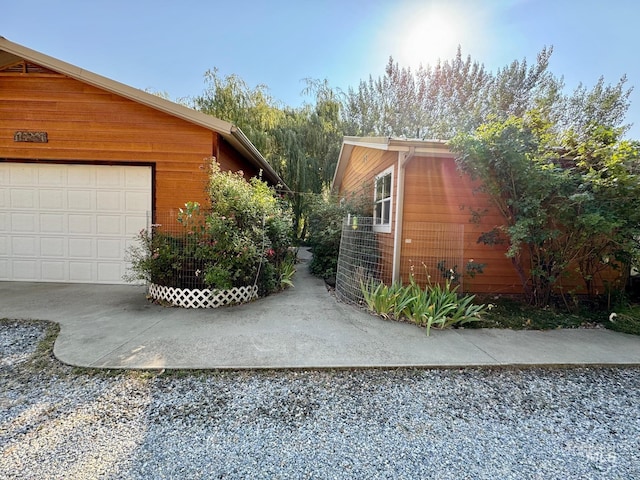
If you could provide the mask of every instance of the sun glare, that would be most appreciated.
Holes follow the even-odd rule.
[[[450,11],[433,7],[422,11],[412,12],[411,21],[406,23],[404,31],[399,32],[398,52],[394,56],[401,65],[416,68],[420,65],[435,65],[438,60],[448,60],[454,57],[458,45],[462,44],[462,31],[460,19]]]

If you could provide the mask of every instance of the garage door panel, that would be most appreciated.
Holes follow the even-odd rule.
[[[146,196],[144,192],[135,192],[127,191],[125,197],[125,211],[140,211],[142,206],[146,203]]]
[[[39,256],[38,239],[34,236],[12,236],[11,249],[11,253],[15,256],[22,256],[35,257]]]
[[[39,205],[48,210],[66,210],[66,204],[65,200],[66,196],[64,190],[60,189],[58,190],[39,190]]]
[[[120,212],[122,207],[121,202],[122,192],[116,191],[98,191],[96,198],[96,209],[99,211],[113,211]]]
[[[39,262],[35,260],[16,260],[12,262],[13,272],[12,270],[13,279],[17,280],[26,281],[39,281],[40,279]]]
[[[95,282],[97,279],[95,273],[94,275],[95,263],[91,262],[86,262],[71,261],[69,264],[69,281],[74,282],[84,283],[88,283]]]
[[[69,209],[74,210],[89,210],[93,211],[96,209],[94,200],[95,194],[92,190],[70,190],[67,194],[67,205]]]
[[[128,187],[144,189],[151,189],[151,176],[147,174],[142,170],[125,170],[125,186]]]
[[[1,280],[13,280],[100,283],[124,283],[122,277],[126,272],[126,248],[135,243],[134,237],[147,226],[151,204],[151,167],[50,164],[24,164],[0,162],[0,274]]]
[[[10,269],[9,271],[10,266],[9,261],[5,258],[0,258],[0,280],[11,280],[12,278],[10,274]],[[1,252],[0,255],[2,254]]]
[[[20,164],[10,170],[8,174],[9,178],[7,184],[15,186],[30,186],[34,185],[38,183],[38,171],[36,166],[32,165],[24,164]]]
[[[40,255],[43,257],[58,257],[62,258],[66,257],[66,239],[63,237],[46,237],[40,236]]]
[[[141,227],[151,223],[146,215],[135,216],[127,215],[125,221],[125,229],[124,233],[126,237],[135,237],[140,233]]]
[[[38,170],[38,185],[43,186],[56,186],[61,187],[65,186],[66,172],[67,168],[63,165],[58,166],[52,166],[52,168]]]
[[[103,262],[98,264],[98,281],[102,283],[112,283],[116,282],[121,281],[123,274],[125,273],[119,263],[111,263]]]
[[[122,176],[125,174],[121,171],[101,169],[96,172],[96,184],[98,187],[111,188],[115,188],[119,190],[122,184]],[[144,172],[141,174],[144,176]]]
[[[65,282],[68,277],[67,272],[67,262],[61,261],[43,261],[41,264],[41,271],[42,281],[59,282]]]
[[[38,203],[37,198],[37,194],[35,191],[28,189],[20,189],[16,188],[10,190],[10,207],[13,209],[33,209],[37,207]]]
[[[31,233],[36,232],[36,219],[37,215],[34,213],[12,213],[11,216],[11,228],[12,232],[27,232]]]
[[[70,238],[68,241],[68,254],[70,258],[96,258],[95,239],[93,238]]]
[[[94,233],[94,228],[95,220],[94,216],[86,214],[68,214],[68,223],[69,225],[68,230],[70,234],[90,234]]]
[[[95,185],[95,168],[79,168],[77,169],[68,169],[67,174],[67,187],[86,187]]]
[[[97,242],[97,257],[100,259],[116,259],[120,258],[124,248],[123,242],[118,239],[104,239],[100,238]]]
[[[122,235],[124,231],[124,220],[121,216],[113,215],[98,215],[96,219],[97,229],[97,233],[103,235]]]
[[[63,214],[48,213],[44,213],[39,215],[39,231],[42,233],[63,233],[67,231],[68,227],[65,220],[66,216]]]

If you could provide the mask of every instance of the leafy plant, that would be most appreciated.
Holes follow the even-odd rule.
[[[441,328],[456,327],[481,320],[482,316],[490,307],[483,305],[474,304],[475,296],[458,296],[457,291],[458,286],[452,287],[451,281],[447,280],[444,285],[437,283],[427,285],[423,290],[411,275],[409,285],[405,286],[396,283],[389,286],[371,279],[366,283],[361,281],[361,290],[369,310],[385,318],[407,319],[425,328],[428,336],[432,327]]]
[[[384,318],[390,318],[394,310],[398,293],[393,286],[390,287],[381,282],[376,281],[375,279],[371,278],[368,283],[360,282],[362,292],[366,303],[369,309]]]
[[[363,196],[353,196],[346,202],[339,203],[336,198],[325,195],[319,195],[314,198],[309,216],[309,232],[308,243],[311,248],[313,256],[309,266],[311,273],[322,278],[330,284],[335,284],[335,279],[342,232],[342,222],[349,212],[354,214],[371,212],[371,205]]]
[[[640,189],[638,159],[640,155],[640,144],[621,139],[624,129],[595,123],[584,125],[586,136],[571,130],[559,134],[553,121],[544,109],[531,109],[520,116],[490,121],[482,125],[472,134],[460,134],[450,142],[458,167],[481,185],[480,190],[488,195],[504,221],[503,225],[481,235],[478,241],[487,244],[504,242],[508,245],[507,254],[522,284],[523,291],[530,302],[538,306],[548,305],[555,293],[563,294],[563,280],[577,273],[583,279],[585,292],[593,298],[608,279],[615,278],[640,256],[638,239],[640,235]],[[624,277],[618,287],[624,286]]]
[[[296,271],[296,263],[295,256],[293,255],[286,259],[281,263],[280,268],[279,284],[281,289],[284,289],[288,287],[294,287],[292,279]]]
[[[130,272],[126,278],[182,288],[201,288],[226,289],[248,285],[257,284],[259,295],[266,295],[281,288],[283,283],[291,282],[291,223],[288,209],[284,203],[267,184],[258,178],[246,181],[241,172],[222,172],[215,161],[212,165],[210,190],[211,208],[206,210],[197,202],[189,202],[178,212],[178,229],[168,233],[158,224],[149,232],[143,230],[138,237],[139,243],[129,250]]]

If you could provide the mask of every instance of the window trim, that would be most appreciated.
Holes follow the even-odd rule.
[[[383,233],[391,233],[391,227],[393,215],[393,205],[394,183],[394,167],[390,165],[390,167],[381,172],[374,177],[373,202],[373,231]],[[378,185],[378,181],[386,176],[390,176],[390,181],[389,196],[382,199],[377,199]],[[389,220],[388,223],[377,223],[376,206],[380,203],[388,203],[388,216]]]

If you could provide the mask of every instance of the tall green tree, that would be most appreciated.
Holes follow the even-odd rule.
[[[252,89],[235,74],[222,78],[215,69],[206,73],[207,86],[204,92],[192,100],[196,109],[230,122],[241,128],[247,136],[261,152],[292,191],[290,199],[293,211],[294,230],[302,239],[306,235],[307,219],[310,206],[309,199],[311,194],[319,194],[331,181],[338,155],[343,133],[341,114],[342,104],[337,94],[326,81],[307,81],[307,86],[304,93],[312,97],[312,101],[297,108],[285,107],[271,97],[266,86],[260,85]]]
[[[504,120],[512,116],[520,117],[537,109],[552,123],[551,129],[559,137],[571,131],[583,141],[589,133],[589,125],[595,124],[613,128],[625,128],[624,119],[629,106],[630,89],[625,75],[614,85],[607,85],[601,77],[591,89],[582,84],[568,94],[563,79],[553,74],[549,68],[553,47],[545,47],[538,54],[534,63],[528,63],[526,59],[516,60],[493,73],[486,70],[483,64],[463,56],[460,47],[452,60],[439,61],[433,66],[421,66],[415,71],[401,66],[390,57],[383,75],[360,82],[357,88],[349,88],[343,100],[343,121],[348,135],[386,135],[425,139],[434,138],[447,140],[459,133],[471,133],[482,124],[494,119]]]

